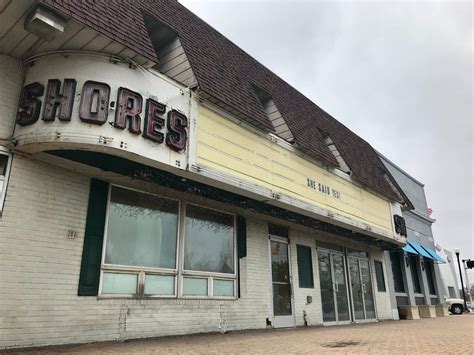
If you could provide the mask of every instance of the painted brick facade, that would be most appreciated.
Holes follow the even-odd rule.
[[[22,72],[20,64],[20,61],[9,56],[4,55],[0,55],[0,136],[0,140],[5,140],[10,138],[13,132],[14,126],[14,122],[12,119],[16,113],[20,91],[22,86]]]
[[[191,300],[177,299],[157,300],[101,299],[77,296],[77,292],[90,179],[85,175],[15,154],[13,161],[9,187],[0,227],[0,348],[19,347],[84,342],[182,334],[226,330],[265,328],[267,318],[271,317],[272,309],[269,252],[267,232],[268,220],[248,214],[247,235],[247,257],[240,260],[241,299],[237,300]],[[290,248],[294,290],[296,326],[304,325],[303,311],[306,311],[308,325],[322,324],[316,245],[316,238],[327,240],[327,236],[320,235],[307,228],[290,225]],[[314,289],[299,289],[298,284],[296,244],[309,245],[312,249],[314,280]],[[375,296],[379,320],[391,318],[390,300],[387,293],[376,292]],[[383,253],[371,251],[373,258],[383,260]],[[69,229],[77,232],[76,239],[67,239]],[[118,177],[117,182],[128,186],[131,182]],[[313,296],[313,303],[306,304],[307,295]],[[148,189],[145,183],[138,188]],[[215,203],[216,207],[228,208]],[[343,242],[333,237],[334,242]],[[353,247],[362,247],[354,243]],[[375,275],[373,283],[376,289]]]

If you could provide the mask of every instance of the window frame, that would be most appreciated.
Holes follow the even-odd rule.
[[[237,282],[238,274],[237,270],[238,266],[237,257],[237,214],[224,211],[189,201],[185,198],[175,198],[122,185],[110,183],[108,190],[107,202],[102,250],[98,298],[111,299],[115,298],[138,299],[210,299],[233,300],[237,300]],[[105,263],[105,258],[107,246],[109,216],[112,190],[114,187],[178,202],[176,241],[175,269],[110,264]],[[184,270],[184,255],[186,235],[185,229],[186,217],[186,206],[190,204],[202,208],[209,209],[232,216],[233,220],[233,258],[234,272],[230,274],[204,271]],[[114,294],[102,292],[103,286],[104,273],[116,273],[133,274],[137,275],[137,292],[134,294]],[[145,294],[145,289],[146,275],[153,275],[174,276],[174,295],[159,295]],[[206,296],[202,295],[183,295],[183,283],[185,277],[199,278],[203,278],[207,279],[208,288]],[[213,279],[233,281],[233,296],[213,296]]]
[[[12,153],[11,153],[5,148],[0,146],[0,155],[6,156],[7,158],[6,168],[5,173],[4,175],[0,175],[0,179],[4,180],[3,181],[3,186],[1,191],[0,192],[0,217],[1,217],[3,210],[9,181],[11,168],[13,157]]]

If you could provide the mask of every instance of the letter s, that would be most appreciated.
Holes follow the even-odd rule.
[[[187,117],[183,114],[175,110],[173,110],[168,113],[168,117],[167,124],[168,132],[166,136],[166,144],[172,149],[179,152],[186,148],[187,137],[187,133],[186,129],[188,122]]]
[[[21,93],[19,104],[19,109],[22,109],[17,113],[16,122],[18,125],[23,126],[30,125],[36,122],[39,118],[40,113],[41,109],[41,100],[37,98],[40,97],[44,94],[44,86],[37,82],[28,85],[24,87]]]

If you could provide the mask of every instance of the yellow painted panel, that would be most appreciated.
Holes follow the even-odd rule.
[[[328,209],[340,214],[383,229],[391,233],[391,216],[389,202],[378,196],[362,189],[349,181],[316,165],[296,154],[242,127],[204,107],[200,107],[197,132],[197,156],[198,164],[204,165],[247,182],[253,183],[310,204]],[[308,178],[314,181],[316,189],[308,187]],[[320,185],[329,188],[329,194],[325,191],[319,192]],[[333,196],[334,190],[340,193],[340,199]]]

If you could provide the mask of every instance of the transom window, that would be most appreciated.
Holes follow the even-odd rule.
[[[234,298],[236,273],[235,256],[235,216],[230,214],[198,205],[119,187],[113,185],[110,190],[106,229],[105,247],[102,266],[101,295],[132,297],[159,297]]]

